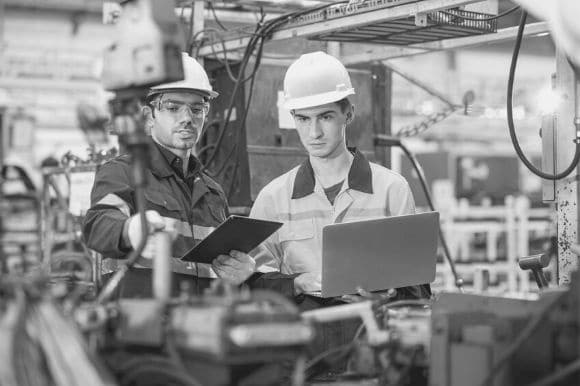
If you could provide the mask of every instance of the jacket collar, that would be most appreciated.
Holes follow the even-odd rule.
[[[162,178],[172,176],[175,172],[172,166],[178,157],[169,150],[164,148],[153,140],[150,139],[149,149],[150,151],[150,167],[154,175]],[[189,166],[196,174],[200,169],[200,162],[191,154],[189,162],[194,164]]]
[[[372,174],[370,164],[361,152],[353,148],[349,149],[353,153],[354,157],[351,167],[348,174],[348,187],[364,193],[373,194],[372,183]],[[314,192],[315,182],[314,172],[309,157],[300,166],[295,177],[292,195],[292,199],[304,198]]]

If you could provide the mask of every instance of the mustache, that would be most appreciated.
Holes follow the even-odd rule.
[[[196,126],[195,128],[192,124],[188,123],[188,124],[181,126],[180,126],[178,130],[180,131],[184,130],[191,131],[196,131]]]

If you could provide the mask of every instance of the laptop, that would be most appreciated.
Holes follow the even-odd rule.
[[[420,214],[397,216],[385,218],[328,225],[323,228],[323,241],[321,291],[312,295],[326,298],[357,293],[357,286],[369,291],[383,290],[432,282],[435,278],[439,225],[439,212],[429,212]]]

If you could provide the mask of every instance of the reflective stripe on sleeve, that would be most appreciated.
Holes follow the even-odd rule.
[[[208,227],[196,225],[192,225],[193,232],[193,236],[196,240],[200,240],[205,238],[206,237],[215,230],[215,227]]]
[[[109,193],[99,201],[98,201],[96,205],[103,205],[115,207],[128,217],[130,217],[130,208],[128,204],[121,198],[117,194]]]

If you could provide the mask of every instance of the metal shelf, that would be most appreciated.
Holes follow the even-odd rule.
[[[436,41],[405,46],[382,46],[376,45],[371,48],[367,48],[356,54],[344,55],[340,60],[346,65],[353,65],[359,63],[364,63],[375,60],[386,60],[401,57],[406,57],[436,51],[457,49],[513,40],[517,34],[518,26],[499,29],[496,33],[492,34],[477,35]],[[543,22],[532,23],[527,25],[524,31],[524,36],[531,36],[550,32],[547,23]]]
[[[412,17],[391,21],[381,22],[351,29],[321,34],[309,37],[308,39],[347,42],[355,42],[374,43],[394,45],[404,45],[417,44],[454,38],[493,33],[497,32],[497,20],[487,20],[491,15],[459,10],[451,10],[447,12],[429,12],[424,19],[424,25],[417,25],[416,18]],[[475,18],[481,18],[475,22]]]
[[[270,41],[274,41],[299,37],[314,37],[323,34],[339,33],[356,28],[361,28],[386,22],[404,19],[422,14],[427,14],[438,11],[457,7],[468,4],[480,2],[482,0],[427,0],[410,3],[398,4],[386,8],[381,7],[363,12],[352,13],[342,16],[307,24],[293,26],[288,24],[272,34]],[[212,44],[202,45],[198,51],[198,55],[204,57],[214,57],[218,54],[222,54],[226,51],[236,51],[245,48],[249,41],[250,37],[244,36],[229,39]],[[228,58],[235,59],[232,55],[228,53]]]

